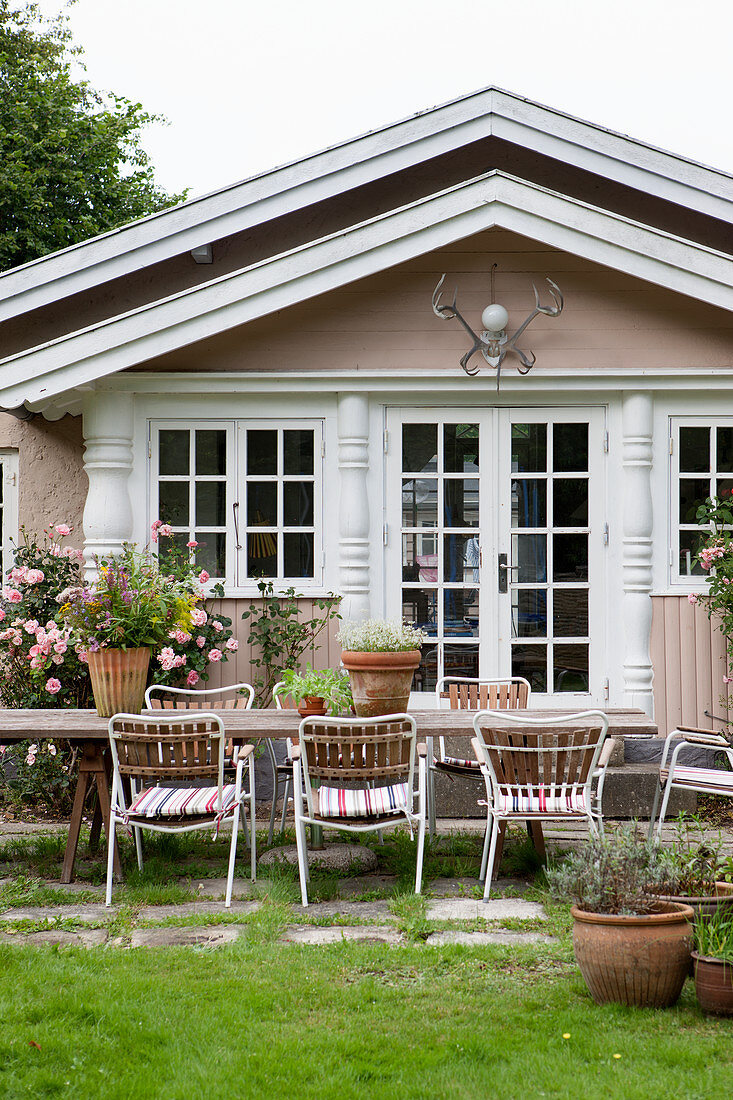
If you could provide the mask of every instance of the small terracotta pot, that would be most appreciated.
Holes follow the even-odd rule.
[[[298,706],[298,712],[301,717],[318,716],[324,716],[327,712],[327,707],[325,701],[322,697],[312,696],[306,696]]]
[[[692,952],[694,967],[696,996],[702,1010],[716,1015],[733,1016],[733,966],[720,959],[700,955],[696,952]]]
[[[87,660],[97,713],[102,717],[110,717],[118,712],[136,714],[142,712],[150,655],[149,646],[125,650],[109,648],[87,653]]]
[[[417,649],[395,652],[342,651],[342,663],[349,673],[355,712],[358,717],[375,717],[386,714],[403,713],[407,710],[414,672],[421,660],[421,651]]]
[[[574,907],[571,912],[575,920],[573,938],[575,956],[590,993],[596,1003],[617,1003],[642,1007],[668,1007],[677,1001],[689,969],[692,932],[693,911],[688,905],[670,902],[658,902],[649,915],[630,916],[589,913]]]
[[[724,908],[733,917],[733,884],[724,882],[715,882],[715,895],[701,896],[675,896],[659,895],[659,901],[674,902],[689,905],[693,912],[696,923],[708,921],[719,909]],[[694,974],[694,963],[691,956],[688,974],[691,978]]]

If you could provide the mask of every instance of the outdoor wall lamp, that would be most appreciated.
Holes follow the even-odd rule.
[[[501,365],[507,354],[512,351],[522,362],[517,368],[520,374],[527,374],[537,360],[533,352],[526,353],[515,346],[516,342],[535,317],[540,314],[556,318],[563,310],[564,300],[559,287],[546,276],[554,306],[541,306],[537,289],[533,283],[536,304],[535,308],[519,327],[511,338],[507,336],[508,311],[494,300],[494,264],[491,270],[491,303],[483,311],[481,318],[484,329],[479,336],[465,320],[457,308],[457,288],[451,305],[440,305],[441,290],[446,274],[442,276],[433,292],[432,307],[435,315],[443,319],[456,318],[473,340],[473,347],[459,360],[466,373],[473,376],[479,372],[480,366],[470,368],[468,364],[475,352],[480,351],[487,363],[496,369],[497,391],[499,390]]]

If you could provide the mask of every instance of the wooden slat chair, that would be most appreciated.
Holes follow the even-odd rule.
[[[602,832],[602,799],[606,768],[614,746],[613,740],[607,739],[608,719],[604,712],[591,710],[552,718],[553,726],[567,726],[567,732],[543,729],[544,719],[514,715],[510,712],[479,711],[474,718],[473,748],[485,783],[487,799],[487,824],[483,862],[486,866],[484,901],[488,900],[491,882],[497,871],[506,824],[511,821],[538,822],[549,820],[585,819],[592,834]],[[503,719],[501,728],[494,724],[497,718]]]
[[[202,690],[172,687],[165,685],[152,685],[147,688],[145,694],[145,706],[149,709],[180,710],[201,710],[212,709],[219,710],[242,709],[252,709],[255,691],[251,684],[242,682],[225,687]],[[225,758],[225,769],[230,770],[236,766],[236,755],[233,743],[230,738],[226,743]],[[273,747],[268,738],[266,744],[275,783],[277,764]]]
[[[435,692],[437,709],[466,710],[498,710],[523,709],[530,706],[531,696],[531,687],[528,681],[521,677],[478,679],[454,677],[444,677],[437,682]],[[433,756],[433,738],[428,739],[428,803],[430,836],[435,834],[435,771],[480,782],[481,776],[478,761],[473,758],[457,758],[446,753],[446,739],[442,735],[439,739],[438,757]]]
[[[113,772],[107,866],[106,905],[111,906],[113,867],[117,823],[133,828],[137,839],[142,829],[163,832],[187,832],[215,827],[216,833],[223,822],[231,822],[232,828],[225,905],[230,906],[240,816],[244,825],[245,802],[249,802],[251,849],[251,879],[256,880],[254,749],[248,744],[237,751],[235,783],[224,783],[225,731],[219,715],[200,711],[195,717],[178,713],[157,716],[118,714],[109,719],[109,733]],[[248,766],[248,790],[243,789],[243,770],[246,762]],[[124,783],[130,783],[131,798],[128,806],[124,792]],[[138,844],[138,864],[142,869],[142,847]]]
[[[649,827],[649,840],[659,841],[671,792],[674,787],[708,794],[717,794],[733,798],[733,747],[723,735],[711,730],[692,727],[678,727],[670,732],[665,740]],[[728,769],[686,765],[678,760],[682,753],[694,747],[720,751],[727,762]],[[672,749],[674,739],[679,739],[678,744]],[[659,810],[660,797],[662,802]]]
[[[416,722],[410,715],[404,714],[380,718],[304,718],[299,727],[299,744],[292,748],[294,790],[302,794],[294,800],[297,845],[302,904],[307,907],[308,858],[305,826],[309,824],[332,830],[355,832],[378,831],[404,821],[418,828],[415,892],[420,894],[426,824],[426,745],[416,743]],[[415,790],[416,754],[418,759],[418,786]]]

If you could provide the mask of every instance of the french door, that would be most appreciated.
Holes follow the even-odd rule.
[[[576,703],[604,702],[605,690],[604,432],[602,408],[504,409],[457,408],[443,411],[429,409],[389,410],[386,500],[386,613],[418,624],[428,635],[415,683],[416,690],[432,691],[439,676],[525,676],[539,697]]]

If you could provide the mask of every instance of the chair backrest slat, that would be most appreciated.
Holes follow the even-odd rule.
[[[392,784],[405,780],[412,781],[416,738],[414,722],[410,717],[387,720],[334,719],[330,721],[316,718],[304,719],[300,727],[300,738],[306,774],[306,792],[310,798],[310,783],[315,781],[329,785],[339,782],[353,784],[373,783],[377,785]]]

